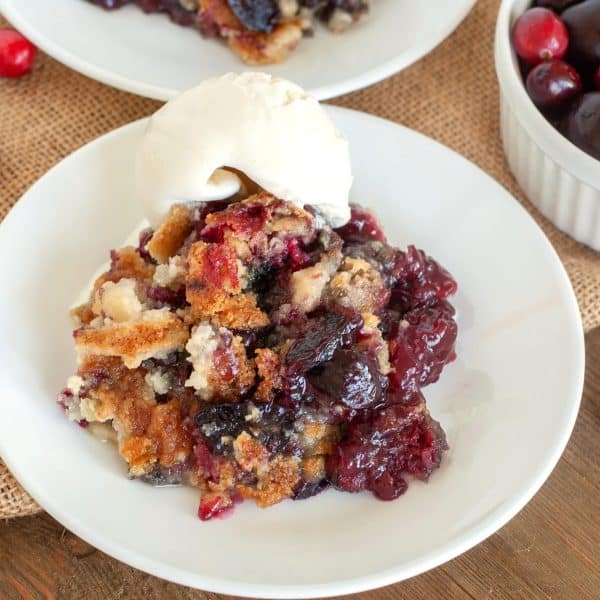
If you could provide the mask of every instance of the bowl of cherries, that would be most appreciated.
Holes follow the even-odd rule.
[[[600,0],[502,0],[497,24],[495,52],[496,69],[500,87],[501,133],[509,166],[528,197],[546,217],[571,236],[600,251]]]

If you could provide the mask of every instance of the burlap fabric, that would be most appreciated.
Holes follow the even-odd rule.
[[[479,165],[515,195],[534,216],[554,245],[566,266],[578,297],[586,331],[600,324],[600,255],[578,244],[554,228],[527,202],[507,169],[499,139],[498,110],[498,93],[493,64],[493,35],[499,0],[479,0],[469,17],[449,39],[422,61],[398,75],[370,88],[336,99],[333,103],[375,114],[409,126],[446,144]],[[154,112],[160,103],[117,91],[86,78],[41,54],[32,75],[18,81],[0,80],[0,218],[4,215],[26,189],[50,167],[86,142],[114,128]],[[0,518],[32,514],[40,509],[19,485],[0,460]]]

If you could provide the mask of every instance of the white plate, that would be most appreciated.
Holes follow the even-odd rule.
[[[199,493],[185,488],[157,489],[126,479],[124,466],[112,447],[106,447],[67,420],[55,403],[56,394],[75,365],[66,309],[96,267],[140,219],[140,210],[133,202],[133,158],[144,122],[130,124],[84,147],[49,172],[20,201],[0,227],[0,396],[3,408],[0,423],[0,453],[16,476],[46,510],[71,530],[95,546],[125,562],[166,579],[226,594],[283,598],[336,595],[369,589],[413,576],[453,558],[490,535],[515,515],[542,485],[563,451],[576,417],[583,383],[584,357],[583,335],[574,294],[559,259],[536,224],[508,193],[472,164],[431,140],[386,121],[355,112],[330,109],[338,127],[349,137],[356,178],[352,198],[376,209],[394,242],[416,242],[453,272],[461,287],[456,299],[460,328],[457,362],[446,369],[440,382],[425,390],[431,412],[445,427],[451,450],[428,484],[413,483],[404,497],[392,503],[381,503],[368,494],[352,495],[329,491],[307,502],[286,502],[264,511],[247,502],[230,518],[202,524],[195,515]]]
[[[110,13],[81,0],[0,0],[0,9],[12,23],[48,54],[81,73],[115,87],[149,97],[165,100],[211,76],[244,69],[243,63],[225,44],[212,40],[203,40],[197,32],[175,26],[163,15],[145,15],[134,5]],[[296,82],[319,99],[326,99],[364,87],[386,78],[413,63],[429,52],[454,30],[474,4],[476,0],[373,0],[371,14],[343,35],[333,35],[320,26],[314,38],[304,40],[284,64],[260,69]]]

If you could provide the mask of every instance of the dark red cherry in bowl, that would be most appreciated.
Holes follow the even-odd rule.
[[[593,78],[594,73],[600,64],[600,0],[587,0],[569,8],[562,13],[561,17],[569,32],[570,43],[567,60],[579,71],[582,77],[589,81]]]
[[[529,72],[526,81],[526,87],[529,95],[534,103],[543,111],[558,111],[565,107],[582,92],[582,84],[580,76],[572,66],[561,60],[553,60],[540,63]]]
[[[560,125],[560,130],[570,141],[589,154],[600,161],[600,92],[590,92],[580,97],[573,105],[563,119]]]
[[[560,14],[564,10],[585,0],[537,0],[533,5],[536,6],[550,9]]]
[[[0,76],[10,78],[20,77],[30,72],[37,51],[34,45],[17,31],[13,29],[4,28],[0,28]]]
[[[520,58],[533,65],[545,60],[560,59],[566,54],[569,43],[569,35],[566,27],[559,17],[551,10],[544,8],[536,7],[528,10],[519,17],[514,24],[512,34],[515,50]]]

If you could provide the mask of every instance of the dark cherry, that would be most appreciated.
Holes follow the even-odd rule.
[[[278,2],[275,0],[227,0],[230,7],[237,17],[248,29],[265,32],[270,32],[278,21],[281,15]]]
[[[333,400],[338,401],[353,409],[362,409],[380,404],[384,396],[384,391],[387,386],[386,378],[380,374],[377,359],[352,349],[338,349],[330,362],[326,363],[317,373],[309,374],[308,379],[314,386],[329,395]]]
[[[228,445],[223,443],[223,438],[228,437],[235,438],[246,429],[247,424],[245,418],[247,414],[248,407],[245,403],[233,404],[227,404],[209,405],[200,411],[196,417],[195,422],[210,450],[215,453],[222,453],[228,449]]]
[[[317,495],[328,488],[330,485],[326,478],[319,481],[314,482],[303,480],[297,486],[294,493],[293,500],[303,500]]]
[[[591,81],[596,70],[600,64],[600,0],[588,0],[569,8],[562,13],[561,17],[569,31],[570,37],[570,44],[567,59],[579,72],[586,81]]]
[[[537,0],[534,2],[534,6],[551,9],[555,12],[560,13],[571,6],[580,3],[585,0]]]
[[[367,489],[382,500],[394,500],[407,490],[405,475],[410,474],[425,481],[434,469],[440,465],[443,452],[447,447],[443,430],[425,411],[416,410],[413,406],[396,405],[371,413],[360,415],[350,423],[347,436],[335,445],[331,454],[327,457],[326,466],[329,479],[336,488],[350,492],[357,492]]]
[[[555,58],[561,58],[566,54],[569,43],[569,34],[565,25],[555,13],[548,9],[536,7],[528,10],[517,19],[513,27],[512,34],[515,51],[519,57],[531,64],[536,64],[544,60]]]
[[[591,92],[584,95],[575,102],[560,124],[560,130],[569,140],[581,149],[600,161],[600,92]]]
[[[385,242],[386,238],[382,229],[375,216],[369,211],[360,206],[351,205],[351,216],[349,222],[342,227],[335,230],[346,243],[357,243],[371,241],[376,241]]]
[[[600,90],[600,66],[599,66],[596,71],[594,75],[594,84],[596,88],[596,89]]]
[[[526,87],[529,95],[535,104],[543,111],[555,111],[563,108],[582,92],[582,84],[580,76],[572,66],[561,60],[553,60],[539,64],[531,70],[526,80]]]
[[[437,381],[445,365],[454,360],[455,356],[454,348],[457,336],[457,327],[454,317],[455,311],[447,301],[442,301],[432,306],[414,309],[405,314],[403,320],[395,325],[391,333],[389,342],[390,358],[394,370],[389,376],[391,386],[408,393],[414,389]]]

